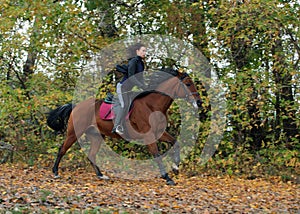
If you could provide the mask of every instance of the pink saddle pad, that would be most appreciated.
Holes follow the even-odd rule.
[[[113,108],[113,104],[110,104],[103,102],[100,107],[100,119],[105,120],[112,120],[116,117],[115,116],[114,112],[112,108]]]
[[[99,111],[100,117],[100,119],[105,120],[111,120],[115,119],[115,114],[113,110],[113,104],[111,104],[103,102],[100,107]],[[126,119],[129,119],[129,117],[131,113],[132,110],[130,110],[126,117]]]

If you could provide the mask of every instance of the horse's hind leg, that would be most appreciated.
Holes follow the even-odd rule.
[[[59,178],[58,171],[59,164],[62,158],[70,147],[76,142],[77,138],[75,131],[70,131],[72,132],[68,132],[67,137],[62,145],[59,150],[54,166],[53,166],[52,170],[54,174],[55,178]]]
[[[109,177],[105,175],[102,174],[99,167],[97,166],[96,161],[97,154],[99,150],[103,139],[101,135],[97,129],[93,126],[91,126],[86,132],[87,137],[91,144],[90,147],[88,155],[88,158],[94,169],[96,174],[99,179],[103,179],[105,180],[109,179]]]

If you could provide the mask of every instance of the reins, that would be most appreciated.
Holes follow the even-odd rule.
[[[188,85],[183,83],[183,82],[186,78],[190,77],[187,73],[183,73],[182,76],[178,77],[178,73],[177,72],[177,76],[174,75],[175,78],[176,76],[179,80],[180,80],[179,85],[177,88],[177,90],[174,90],[175,92],[173,96],[169,96],[171,95],[161,91],[157,91],[156,89],[152,89],[148,92],[151,93],[158,93],[167,96],[171,97],[173,99],[182,98],[189,102],[193,102],[193,99],[190,99],[191,96],[195,95],[199,96],[199,93],[197,92],[192,92],[187,89],[190,86]],[[183,88],[185,95],[184,97],[178,96],[179,93],[182,88]],[[122,92],[122,94],[132,93],[130,92],[132,91],[124,91],[126,92]]]
[[[193,99],[190,99],[190,96],[197,95],[199,96],[199,93],[197,92],[192,92],[187,89],[187,87],[188,87],[190,86],[183,83],[183,82],[185,78],[189,77],[190,76],[186,73],[182,73],[184,74],[180,77],[179,76],[180,83],[179,83],[180,85],[177,90],[177,93],[175,94],[179,94],[178,93],[181,88],[182,87],[185,93],[185,95],[184,99],[187,101],[193,101]],[[182,97],[176,96],[176,98],[180,98]]]

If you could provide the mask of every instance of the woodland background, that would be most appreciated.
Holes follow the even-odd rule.
[[[1,0],[0,7],[0,163],[21,163],[30,166],[51,166],[64,136],[56,134],[46,126],[47,112],[59,105],[71,102],[74,88],[82,63],[87,62],[92,53],[98,52],[104,47],[129,35],[155,34],[170,35],[189,42],[199,49],[208,59],[217,72],[219,78],[227,88],[226,95],[226,127],[222,141],[213,157],[204,165],[199,164],[199,159],[207,131],[206,126],[210,120],[203,121],[203,129],[191,154],[183,161],[182,168],[187,174],[194,175],[203,173],[244,176],[248,178],[279,176],[282,180],[299,182],[300,120],[299,113],[300,99],[299,62],[300,58],[299,1],[287,0],[252,0],[223,1],[215,0],[158,0],[141,0],[137,1],[125,0],[85,0],[64,1],[50,0],[37,1],[17,0]],[[112,142],[112,147],[122,154],[137,158],[142,158],[149,155],[144,148],[122,142]],[[84,155],[77,144],[69,152],[63,161],[70,168],[89,165]],[[180,122],[174,105],[170,112],[174,127],[171,131],[175,136]],[[103,97],[115,82],[111,81],[100,86],[99,97]],[[209,100],[205,100],[204,107],[209,105]]]

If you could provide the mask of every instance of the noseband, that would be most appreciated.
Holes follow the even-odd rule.
[[[199,96],[199,93],[197,92],[192,92],[187,89],[187,88],[191,86],[189,85],[188,85],[184,83],[183,84],[184,79],[185,79],[190,76],[186,73],[182,73],[184,74],[180,77],[179,78],[180,82],[180,86],[179,86],[177,91],[178,93],[181,88],[182,87],[185,93],[185,97],[183,97],[185,100],[192,103],[195,102],[194,98],[190,99],[191,96],[195,95]],[[182,98],[177,95],[176,99],[177,98]],[[176,94],[178,94],[177,92]]]

